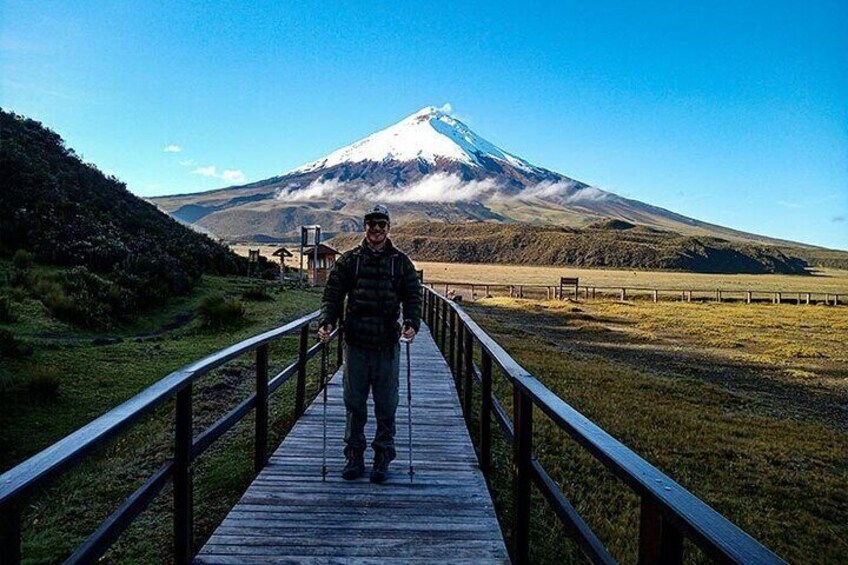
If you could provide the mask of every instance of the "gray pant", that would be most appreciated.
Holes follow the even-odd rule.
[[[369,350],[345,343],[345,356],[343,385],[346,410],[345,452],[347,456],[364,453],[366,446],[364,430],[368,418],[367,401],[370,388],[374,402],[377,427],[372,447],[375,453],[384,453],[392,458],[396,456],[394,445],[395,425],[395,416],[399,399],[398,385],[400,348],[399,343],[380,350]]]

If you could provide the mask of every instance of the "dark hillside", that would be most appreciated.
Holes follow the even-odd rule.
[[[27,280],[24,272],[13,282],[41,292],[49,309],[83,325],[100,326],[123,319],[132,312],[161,304],[168,296],[186,293],[199,279],[202,273],[228,274],[243,270],[245,261],[209,238],[182,226],[150,204],[131,194],[118,179],[106,176],[94,166],[82,162],[72,149],[65,147],[61,137],[37,122],[0,109],[0,254],[10,256],[25,250],[38,262],[74,268],[58,280],[42,281]],[[85,311],[90,302],[100,309],[96,315]]]
[[[567,265],[585,267],[631,268],[651,270],[672,270],[711,273],[735,273],[758,274],[764,273],[807,274],[805,261],[788,255],[777,248],[729,241],[717,238],[688,236],[616,220],[594,223],[584,229],[550,226],[532,226],[524,224],[499,224],[488,222],[469,222],[460,224],[432,223],[412,223],[392,229],[392,240],[415,259],[427,261],[548,265]],[[360,239],[361,235],[339,235],[332,243],[341,249],[347,249]]]

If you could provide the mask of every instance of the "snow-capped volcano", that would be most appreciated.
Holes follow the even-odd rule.
[[[428,106],[392,126],[329,154],[325,157],[297,168],[284,174],[300,174],[328,168],[344,163],[379,162],[397,161],[403,162],[420,160],[434,166],[441,160],[453,161],[474,166],[485,167],[487,160],[495,160],[530,172],[538,169],[526,161],[500,149],[472,131],[462,122],[436,107]]]
[[[428,220],[455,222],[470,220],[530,223],[580,227],[609,218],[691,234],[711,235],[750,240],[756,236],[701,222],[654,206],[622,197],[533,164],[490,143],[448,112],[429,105],[389,127],[281,175],[254,183],[195,194],[160,197],[153,202],[182,221],[197,225],[227,239],[255,241],[272,240],[295,234],[300,225],[321,223],[326,233],[360,230],[363,211],[377,202],[390,205],[393,221]]]

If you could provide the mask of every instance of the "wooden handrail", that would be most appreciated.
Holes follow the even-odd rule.
[[[329,344],[318,343],[307,350],[305,340],[310,323],[318,319],[320,312],[315,311],[277,328],[244,340],[176,370],[128,400],[13,468],[0,475],[0,564],[16,564],[20,562],[20,515],[25,503],[37,488],[71,469],[86,456],[158,406],[175,396],[177,400],[174,456],[142,484],[68,559],[68,563],[87,563],[102,555],[139,513],[145,509],[170,478],[174,481],[175,544],[174,555],[176,563],[185,563],[191,560],[192,513],[191,478],[188,469],[193,460],[244,417],[253,408],[257,409],[254,450],[255,468],[257,472],[267,461],[267,397],[297,373],[299,393],[305,388],[305,364]],[[192,433],[192,385],[197,379],[231,360],[256,350],[256,391],[196,437]],[[301,335],[301,345],[297,361],[268,381],[268,343],[298,331]],[[331,340],[338,339],[340,334],[338,328],[331,333]]]
[[[469,354],[471,337],[481,346],[484,365],[492,362],[499,367],[513,388],[516,416],[510,424],[495,397],[483,403],[480,410],[492,410],[506,437],[514,446],[515,461],[516,503],[515,516],[524,509],[529,500],[526,483],[531,478],[550,491],[552,486],[542,473],[544,469],[530,456],[527,433],[532,434],[531,406],[536,406],[596,459],[609,469],[642,498],[643,504],[640,540],[640,554],[645,562],[676,561],[682,553],[681,537],[686,535],[716,561],[739,563],[782,563],[781,558],[577,411],[540,382],[518,363],[457,304],[436,291],[425,287],[425,310],[438,314],[447,305],[458,317],[462,330],[447,338],[452,340],[463,332],[466,351],[464,355],[466,382],[463,392],[466,398],[470,398],[470,377],[483,384],[483,372],[472,363]],[[608,554],[599,550],[597,539],[586,535],[584,522],[565,523],[568,529],[578,535],[580,544],[592,561],[608,563]],[[514,560],[520,562],[527,562],[527,523],[516,522]],[[554,510],[562,521],[575,514],[563,494],[558,492],[543,492],[548,503],[560,506]],[[489,432],[481,428],[481,437]],[[661,538],[654,539],[661,530]]]

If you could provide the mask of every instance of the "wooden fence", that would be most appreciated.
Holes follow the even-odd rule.
[[[678,289],[643,287],[578,285],[564,288],[556,285],[485,283],[428,280],[424,283],[430,288],[452,298],[459,294],[465,299],[475,300],[479,298],[498,296],[507,296],[515,298],[533,298],[551,300],[582,300],[601,299],[665,301],[700,302],[731,302],[812,305],[819,304],[835,306],[848,304],[848,291],[837,293],[830,292],[715,289],[694,288]]]
[[[268,460],[269,397],[290,378],[296,378],[294,420],[298,419],[305,411],[307,362],[318,354],[327,355],[330,345],[320,342],[309,348],[310,324],[318,319],[320,312],[316,311],[282,326],[238,343],[175,371],[120,405],[0,476],[0,565],[18,565],[21,561],[21,515],[30,498],[41,488],[68,472],[100,446],[118,435],[144,415],[173,398],[176,404],[174,454],[114,511],[68,559],[66,563],[94,563],[107,551],[120,535],[151,502],[170,480],[173,485],[173,522],[174,527],[173,560],[177,565],[190,563],[193,557],[193,512],[192,463],[251,410],[255,411],[254,471],[258,474]],[[193,406],[193,384],[214,369],[234,359],[251,353],[255,355],[255,392],[197,436],[192,434]],[[299,347],[297,359],[278,374],[269,379],[268,369],[269,345],[282,337],[299,333]],[[342,349],[338,347],[336,363],[342,364]],[[330,338],[335,340],[340,334],[335,330]],[[327,376],[322,374],[322,388]]]
[[[522,565],[530,561],[530,532],[531,488],[535,486],[591,563],[611,564],[617,562],[561,490],[556,481],[533,455],[534,413],[539,410],[641,498],[638,559],[640,564],[681,564],[684,560],[684,538],[688,538],[711,558],[720,563],[783,563],[782,559],[684,488],[610,435],[555,394],[520,365],[453,301],[433,290],[425,288],[424,318],[454,373],[455,382],[469,427],[475,410],[479,410],[479,443],[476,447],[480,467],[487,476],[492,468],[492,430],[495,423],[512,447],[512,560]],[[499,368],[513,392],[512,418],[493,393],[494,368]],[[473,406],[475,384],[479,389],[479,406]],[[476,354],[480,359],[480,366],[474,361]]]

